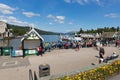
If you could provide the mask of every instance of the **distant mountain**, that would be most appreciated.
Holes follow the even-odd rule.
[[[12,33],[15,35],[19,35],[19,36],[23,35],[27,32],[30,31],[30,27],[26,26],[21,26],[9,24],[7,24],[8,28],[11,29],[12,29]],[[35,28],[36,31],[41,35],[58,35],[59,33],[52,32],[50,31],[46,31],[38,29]]]
[[[69,31],[71,32],[67,32],[66,34],[73,35],[78,31]]]

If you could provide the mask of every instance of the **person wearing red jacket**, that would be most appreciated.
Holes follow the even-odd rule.
[[[40,46],[37,48],[38,52],[38,56],[41,55],[42,57],[42,53],[43,49],[42,46]]]

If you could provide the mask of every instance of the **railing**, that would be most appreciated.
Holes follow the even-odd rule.
[[[29,71],[29,80],[33,80],[32,70],[30,68]]]
[[[29,80],[38,80],[38,78],[35,71],[34,70],[34,74],[33,76],[32,71],[33,70],[29,69]]]

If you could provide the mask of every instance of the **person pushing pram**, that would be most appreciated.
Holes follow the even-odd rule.
[[[103,47],[102,48],[102,44],[99,49],[99,63],[101,63],[104,59],[105,51]]]

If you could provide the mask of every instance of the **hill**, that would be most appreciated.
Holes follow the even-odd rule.
[[[30,30],[30,27],[26,26],[21,26],[9,24],[7,24],[8,28],[11,29],[12,29],[12,33],[15,35],[19,35],[19,36],[23,35]],[[38,29],[35,28],[36,31],[41,35],[55,35],[60,34],[58,33],[47,31],[42,30]]]

